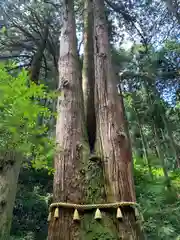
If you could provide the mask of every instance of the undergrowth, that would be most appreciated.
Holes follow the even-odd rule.
[[[164,179],[161,168],[153,168],[153,178],[152,180],[148,172],[148,169],[144,168],[140,165],[135,165],[135,179],[137,200],[140,204],[143,212],[144,218],[144,226],[147,237],[147,239],[152,240],[162,240],[180,240],[180,224],[179,226],[180,219],[180,196],[178,193],[180,189],[180,170],[175,172],[170,172],[169,174],[171,181],[171,190],[168,190],[165,185]]]
[[[180,169],[169,173],[172,185],[172,189],[170,193],[166,188],[161,168],[153,168],[153,179],[149,176],[148,169],[141,163],[136,163],[134,172],[136,189],[137,200],[140,204],[144,218],[143,226],[148,240],[180,240],[180,195],[178,194],[180,189]],[[19,185],[14,213],[12,232],[12,236],[11,240],[45,240],[47,235],[47,217],[48,197],[52,188],[52,177],[48,175],[48,172],[24,169],[21,173],[20,178]]]

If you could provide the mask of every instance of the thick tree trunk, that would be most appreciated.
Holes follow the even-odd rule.
[[[83,126],[84,121],[83,112],[83,95],[82,91],[80,69],[77,51],[76,36],[73,0],[64,0],[63,7],[63,25],[61,33],[60,42],[59,74],[59,86],[63,92],[64,99],[58,98],[58,103],[57,108],[58,114],[56,126],[56,138],[57,146],[54,164],[55,169],[53,190],[54,202],[63,201],[61,202],[82,203],[83,199],[83,190],[80,171],[81,172],[83,165],[82,159],[84,131]],[[73,216],[73,209],[68,210],[66,209],[60,209],[60,218],[56,219],[54,217],[49,224],[49,229],[48,240],[73,240],[80,239],[79,225],[73,222],[72,218]]]
[[[85,5],[84,14],[84,48],[83,71],[82,75],[83,77],[83,87],[84,99],[85,113],[86,127],[88,135],[90,153],[90,157],[86,159],[85,164],[85,176],[86,176],[84,184],[85,184],[85,199],[86,203],[91,203],[95,204],[100,203],[107,203],[106,199],[104,185],[103,167],[101,163],[101,158],[95,150],[96,132],[96,123],[94,95],[95,84],[94,67],[94,52],[93,29],[93,5],[92,1],[85,0],[84,5]],[[117,232],[110,214],[103,214],[103,219],[99,222],[94,219],[94,211],[92,212],[85,212],[82,218],[82,229],[80,239],[84,240],[85,239],[89,240],[96,239],[117,239]]]
[[[47,25],[45,27],[44,34],[42,39],[35,54],[34,53],[33,59],[31,64],[30,73],[29,72],[30,76],[30,79],[36,83],[37,84],[39,83],[38,79],[39,77],[42,63],[44,51],[46,46],[46,43],[48,38],[49,30],[49,26],[47,22]]]
[[[110,47],[108,37],[107,25],[105,20],[104,5],[103,0],[94,0],[94,13],[95,23],[94,30],[95,34],[94,38],[95,60],[95,73],[97,117],[98,141],[100,144],[100,148],[103,162],[105,178],[105,187],[107,199],[108,202],[123,201],[136,201],[132,171],[132,158],[131,149],[125,116],[124,107],[122,97],[119,98],[116,85],[116,81],[111,62]],[[138,225],[136,223],[133,208],[123,208],[124,220],[122,223],[117,223],[118,237],[120,239],[128,240],[133,239],[143,239],[143,236]]]
[[[8,152],[8,153],[4,155],[0,161],[0,239],[3,240],[9,240],[10,236],[10,232],[12,216],[15,199],[19,172],[20,172],[21,160],[16,157],[16,160],[15,158],[15,154],[11,152]]]
[[[82,75],[83,79],[83,90],[84,96],[85,114],[85,118],[86,124],[89,143],[91,154],[94,150],[94,148],[96,136],[96,120],[95,116],[94,95],[94,84],[95,80],[94,77],[94,60],[93,39],[93,8],[92,1],[86,0],[84,2],[85,7],[84,8],[84,48],[83,69]]]

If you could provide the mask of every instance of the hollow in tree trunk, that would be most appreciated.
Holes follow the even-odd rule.
[[[90,152],[92,153],[94,152],[96,133],[96,120],[95,116],[94,95],[94,81],[95,83],[94,74],[94,61],[93,40],[93,8],[92,1],[86,0],[84,2],[84,49],[83,66],[83,70],[82,74],[84,99],[85,113],[85,117],[87,132],[89,142]]]

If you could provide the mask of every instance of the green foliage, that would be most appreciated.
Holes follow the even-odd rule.
[[[175,173],[171,173],[170,177],[172,181],[172,190],[170,191],[166,189],[162,175],[162,170],[157,168],[153,170],[153,181],[150,177],[147,169],[141,165],[136,163],[135,170],[135,179],[137,199],[140,204],[141,205],[145,221],[144,226],[145,231],[149,240],[153,239],[155,240],[166,239],[164,240],[174,239],[178,239],[179,235],[180,229],[178,222],[180,221],[180,200],[177,195],[177,190],[180,189],[180,170]]]
[[[21,71],[17,76],[13,76],[8,73],[4,65],[0,65],[0,112],[1,110],[0,119],[0,148],[1,152],[14,151],[19,152],[25,157],[32,160],[33,158],[33,163],[34,167],[40,168],[51,164],[47,161],[52,158],[53,140],[48,137],[48,131],[47,124],[38,124],[39,119],[42,118],[48,120],[53,115],[49,108],[46,107],[41,104],[41,100],[47,100],[52,99],[51,94],[48,94],[46,89],[43,84],[38,86],[34,83],[29,81],[28,74],[25,70]],[[49,156],[46,159],[45,154]],[[44,159],[46,161],[43,163]]]
[[[12,223],[12,227],[11,234],[13,235],[12,240],[18,239],[27,240],[37,240],[42,239],[40,240],[46,239],[47,233],[47,224],[48,206],[51,196],[50,192],[52,188],[52,176],[49,176],[47,170],[39,170],[29,169],[23,168],[20,174],[20,179],[18,187],[17,196],[14,209],[14,213]]]

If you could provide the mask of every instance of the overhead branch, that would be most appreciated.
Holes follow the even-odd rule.
[[[61,7],[61,5],[57,3],[53,3],[52,1],[44,0],[44,4],[45,3],[49,4],[56,8],[59,7]]]
[[[122,15],[126,21],[130,22],[135,21],[136,21],[135,17],[131,16],[126,9],[125,7],[122,3],[116,4],[111,2],[113,1],[107,0],[105,0],[105,1],[109,7],[113,9],[116,13],[118,13],[122,14]]]
[[[117,13],[121,14],[127,22],[132,24],[132,25],[136,30],[141,38],[144,46],[147,46],[147,40],[141,32],[136,25],[137,21],[135,17],[130,15],[123,4],[121,3],[117,4],[113,3],[109,0],[105,0],[105,1],[109,7],[115,11]]]

